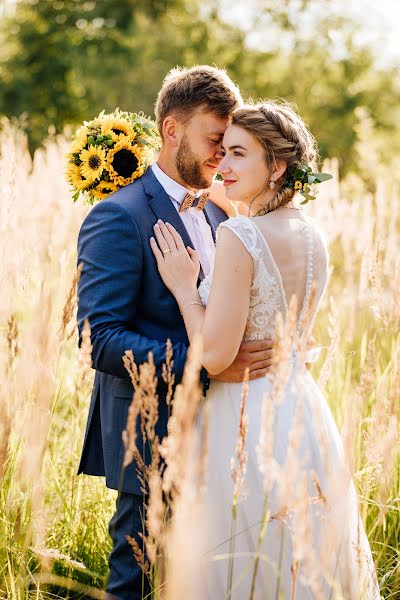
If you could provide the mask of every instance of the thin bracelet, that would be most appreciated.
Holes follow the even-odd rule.
[[[185,305],[180,311],[183,316],[183,311],[188,307],[192,305],[198,305],[203,307],[204,306],[201,302],[195,301],[194,301]]]

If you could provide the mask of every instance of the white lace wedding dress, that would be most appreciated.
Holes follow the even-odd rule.
[[[369,546],[359,515],[356,494],[345,464],[343,446],[329,407],[313,379],[299,359],[292,352],[286,381],[277,384],[265,377],[250,382],[245,411],[249,423],[245,442],[248,459],[243,485],[244,495],[236,506],[236,518],[232,518],[233,482],[231,475],[231,459],[236,456],[242,385],[212,381],[205,401],[208,405],[208,471],[206,485],[206,513],[209,523],[203,597],[209,600],[281,600],[376,599],[380,597]],[[235,233],[253,259],[254,268],[247,325],[243,337],[247,341],[274,337],[277,314],[287,315],[289,298],[295,293],[302,308],[297,317],[299,327],[310,299],[314,295],[314,308],[309,323],[315,315],[326,284],[328,263],[325,243],[317,226],[300,211],[283,208],[264,217],[250,218],[237,216],[220,224]],[[203,303],[207,304],[213,277],[208,275],[198,290]]]

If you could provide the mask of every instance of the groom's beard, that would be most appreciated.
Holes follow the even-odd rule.
[[[176,157],[176,167],[179,174],[183,181],[191,187],[198,190],[207,188],[212,184],[212,179],[207,180],[201,171],[201,163],[191,149],[186,135],[184,135],[181,141]]]

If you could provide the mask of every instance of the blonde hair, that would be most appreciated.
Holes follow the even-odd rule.
[[[244,104],[239,90],[224,70],[206,65],[187,68],[178,67],[171,69],[166,76],[157,97],[155,108],[156,123],[161,137],[163,122],[168,115],[172,114],[184,122],[188,121],[196,108],[202,105],[207,109],[222,117],[229,117],[235,108]]]
[[[295,169],[306,164],[314,167],[318,156],[316,141],[299,115],[286,102],[270,100],[256,104],[249,104],[238,109],[233,113],[231,123],[244,129],[256,137],[265,149],[267,162],[270,170],[277,161],[285,161],[287,165],[285,172],[277,183],[276,194],[268,206],[266,212],[270,212],[288,203],[295,195],[295,190],[287,185],[291,180]]]

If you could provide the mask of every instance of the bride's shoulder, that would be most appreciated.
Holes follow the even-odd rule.
[[[217,232],[217,241],[221,236],[221,232],[225,230],[230,230],[234,235],[230,239],[238,238],[248,251],[252,255],[257,242],[258,234],[257,229],[250,218],[241,215],[237,215],[220,223]]]
[[[240,232],[238,231],[246,232],[255,231],[255,227],[250,218],[242,215],[236,215],[229,218],[219,224],[218,230],[224,229],[222,228],[227,228],[233,231]]]

